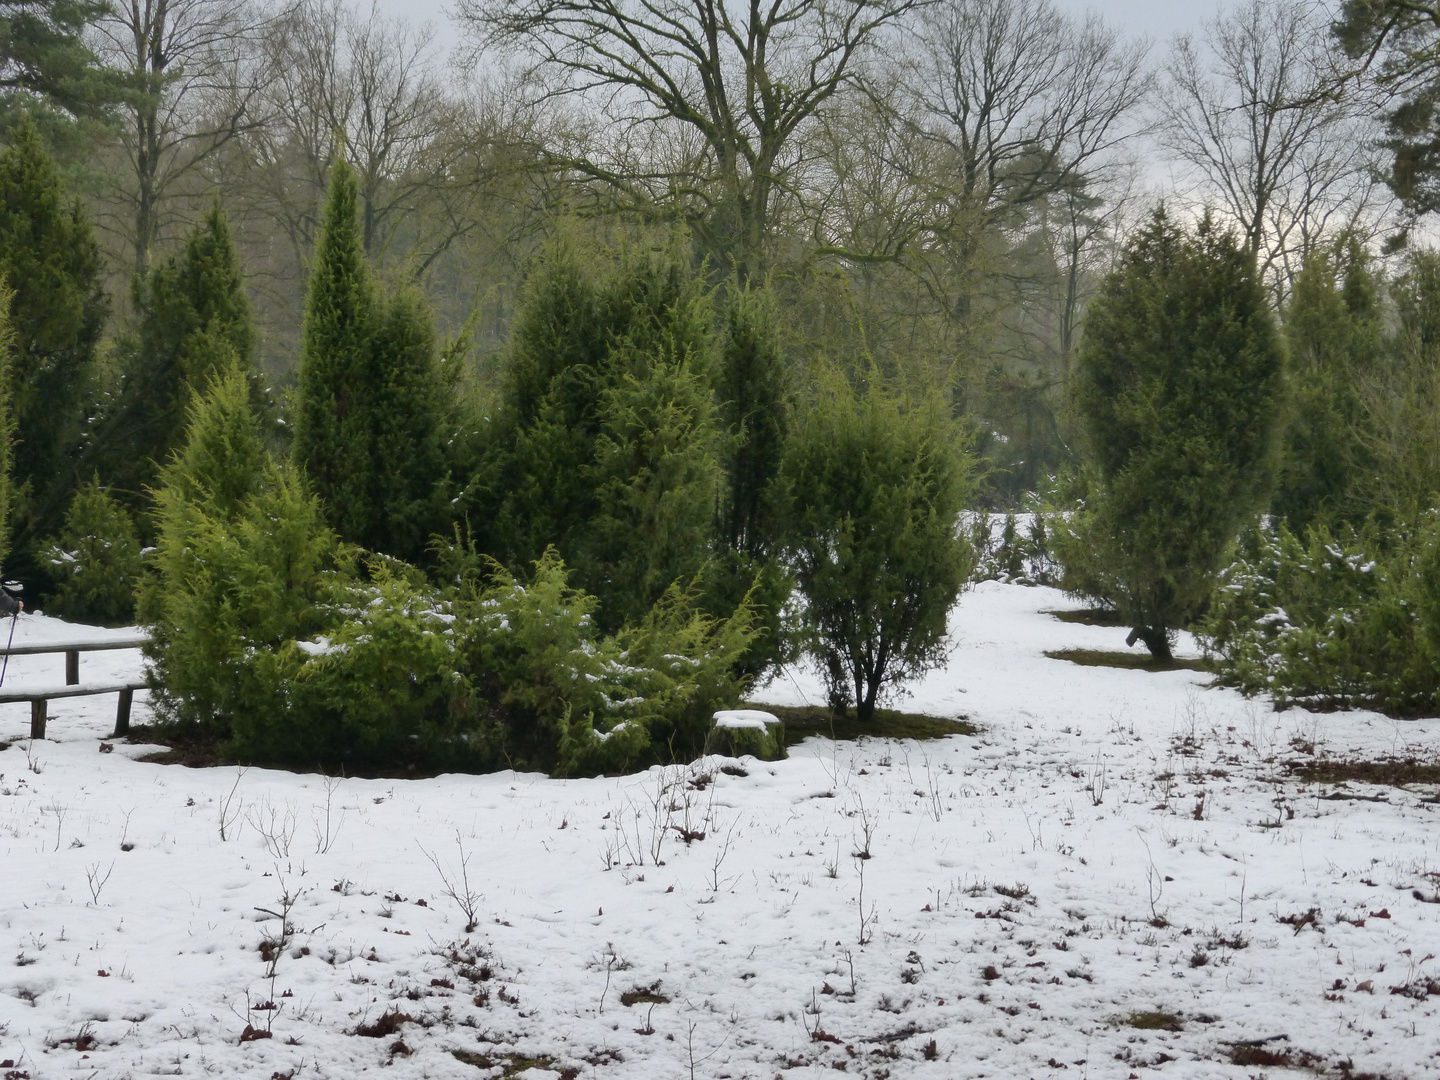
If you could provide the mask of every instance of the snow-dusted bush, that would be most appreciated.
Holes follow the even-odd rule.
[[[41,553],[57,585],[47,603],[50,613],[73,621],[106,624],[128,623],[132,618],[143,566],[134,524],[124,507],[95,478],[78,490],[68,510],[62,530]]]
[[[445,555],[448,575],[456,582],[453,603],[457,657],[471,713],[486,720],[483,737],[509,761],[574,773],[623,769],[663,748],[673,752],[698,752],[714,708],[737,700],[741,689],[733,673],[735,662],[753,638],[753,612],[745,604],[728,619],[715,619],[699,612],[695,590],[672,586],[640,624],[611,635],[600,634],[593,619],[598,600],[569,585],[566,567],[556,552],[548,550],[536,564],[533,578],[525,583],[464,545],[455,545]]]
[[[882,692],[939,664],[944,658],[948,615],[976,563],[974,551],[960,527],[961,512],[973,485],[973,459],[966,440],[938,394],[909,401],[881,386],[878,374],[869,373],[866,386],[856,391],[841,372],[821,374],[815,398],[799,417],[780,473],[789,499],[788,546],[796,581],[803,599],[804,647],[825,674],[833,704],[854,705],[859,719],[869,721]]]
[[[1318,707],[1369,706],[1400,716],[1440,706],[1440,522],[1433,515],[1420,530],[1387,529],[1382,546],[1380,529],[1332,531],[1316,526],[1298,538],[1283,525],[1255,530],[1244,538],[1237,558],[1221,575],[1215,601],[1198,630],[1223,682],[1248,694],[1271,693],[1277,708],[1293,703]]]
[[[969,580],[975,582],[991,580],[1030,586],[1055,584],[1059,568],[1050,549],[1051,515],[1032,497],[1030,510],[1021,514],[994,515],[981,511],[972,513],[967,531],[977,562]]]

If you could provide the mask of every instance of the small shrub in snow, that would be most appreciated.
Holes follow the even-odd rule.
[[[948,615],[974,566],[974,553],[959,529],[960,514],[971,486],[972,462],[964,439],[938,395],[908,403],[879,385],[879,374],[869,372],[866,386],[857,392],[838,371],[822,376],[816,400],[804,411],[789,446],[782,473],[790,500],[789,545],[796,580],[803,598],[804,646],[826,675],[833,704],[855,704],[859,719],[870,721],[881,692],[938,665],[944,658]]]
[[[1389,529],[1383,540],[1378,529],[1332,531],[1320,525],[1307,530],[1302,540],[1284,527],[1258,529],[1245,538],[1237,560],[1223,572],[1210,613],[1198,630],[1223,682],[1249,694],[1270,693],[1279,709],[1293,703],[1324,708],[1367,706],[1402,715],[1434,708],[1440,699],[1440,521],[1434,516],[1419,530]]]
[[[133,619],[136,595],[142,574],[142,558],[134,524],[125,508],[96,479],[79,488],[71,504],[60,532],[42,552],[57,586],[46,604],[51,613],[73,621],[104,624],[123,624]]]

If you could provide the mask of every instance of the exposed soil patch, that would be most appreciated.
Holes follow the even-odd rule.
[[[1173,1032],[1183,1032],[1183,1024],[1178,1014],[1162,1011],[1146,1011],[1133,1013],[1124,1019],[1125,1025],[1142,1030],[1159,1030]]]
[[[1183,670],[1204,672],[1208,670],[1203,659],[1177,658],[1167,662],[1158,662],[1145,651],[1124,652],[1087,649],[1066,649],[1062,650],[1046,650],[1045,655],[1053,659],[1064,660],[1083,666],[1096,667],[1107,667],[1157,672]]]
[[[802,706],[750,705],[746,708],[757,708],[771,713],[784,722],[786,746],[794,746],[810,736],[818,736],[840,740],[857,740],[863,737],[924,740],[939,739],[955,735],[975,735],[979,728],[964,718],[948,718],[876,708],[873,721],[867,724],[859,721],[851,709],[841,713],[824,706]]]
[[[1416,784],[1429,785],[1440,785],[1440,763],[1434,760],[1424,761],[1411,757],[1374,760],[1354,760],[1332,759],[1292,763],[1288,766],[1291,772],[1307,782],[1334,784],[1350,782],[1399,787]]]
[[[1111,609],[1095,608],[1072,610],[1053,610],[1046,612],[1058,620],[1070,624],[1106,627],[1120,627],[1124,625],[1118,612]]]

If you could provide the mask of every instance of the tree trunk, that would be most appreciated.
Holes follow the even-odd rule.
[[[1148,627],[1134,627],[1126,643],[1132,645],[1137,640],[1143,642],[1151,654],[1154,660],[1161,663],[1170,663],[1173,659],[1167,630]]]

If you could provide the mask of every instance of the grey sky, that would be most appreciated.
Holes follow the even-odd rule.
[[[1197,30],[1204,19],[1213,18],[1222,5],[1215,0],[1195,0],[1189,3],[1181,0],[1053,0],[1057,8],[1073,14],[1082,14],[1088,11],[1098,12],[1109,24],[1136,36],[1149,36],[1157,46],[1164,45],[1172,35],[1178,32]]]
[[[1198,29],[1201,20],[1214,16],[1220,5],[1217,0],[1068,0],[1052,0],[1060,10],[1078,15],[1093,10],[1101,14],[1110,24],[1136,36],[1149,36],[1157,46],[1163,46],[1174,32]],[[380,9],[391,16],[400,16],[417,23],[429,20],[434,22],[444,45],[452,42],[454,32],[444,11],[453,6],[453,0],[377,0]]]

